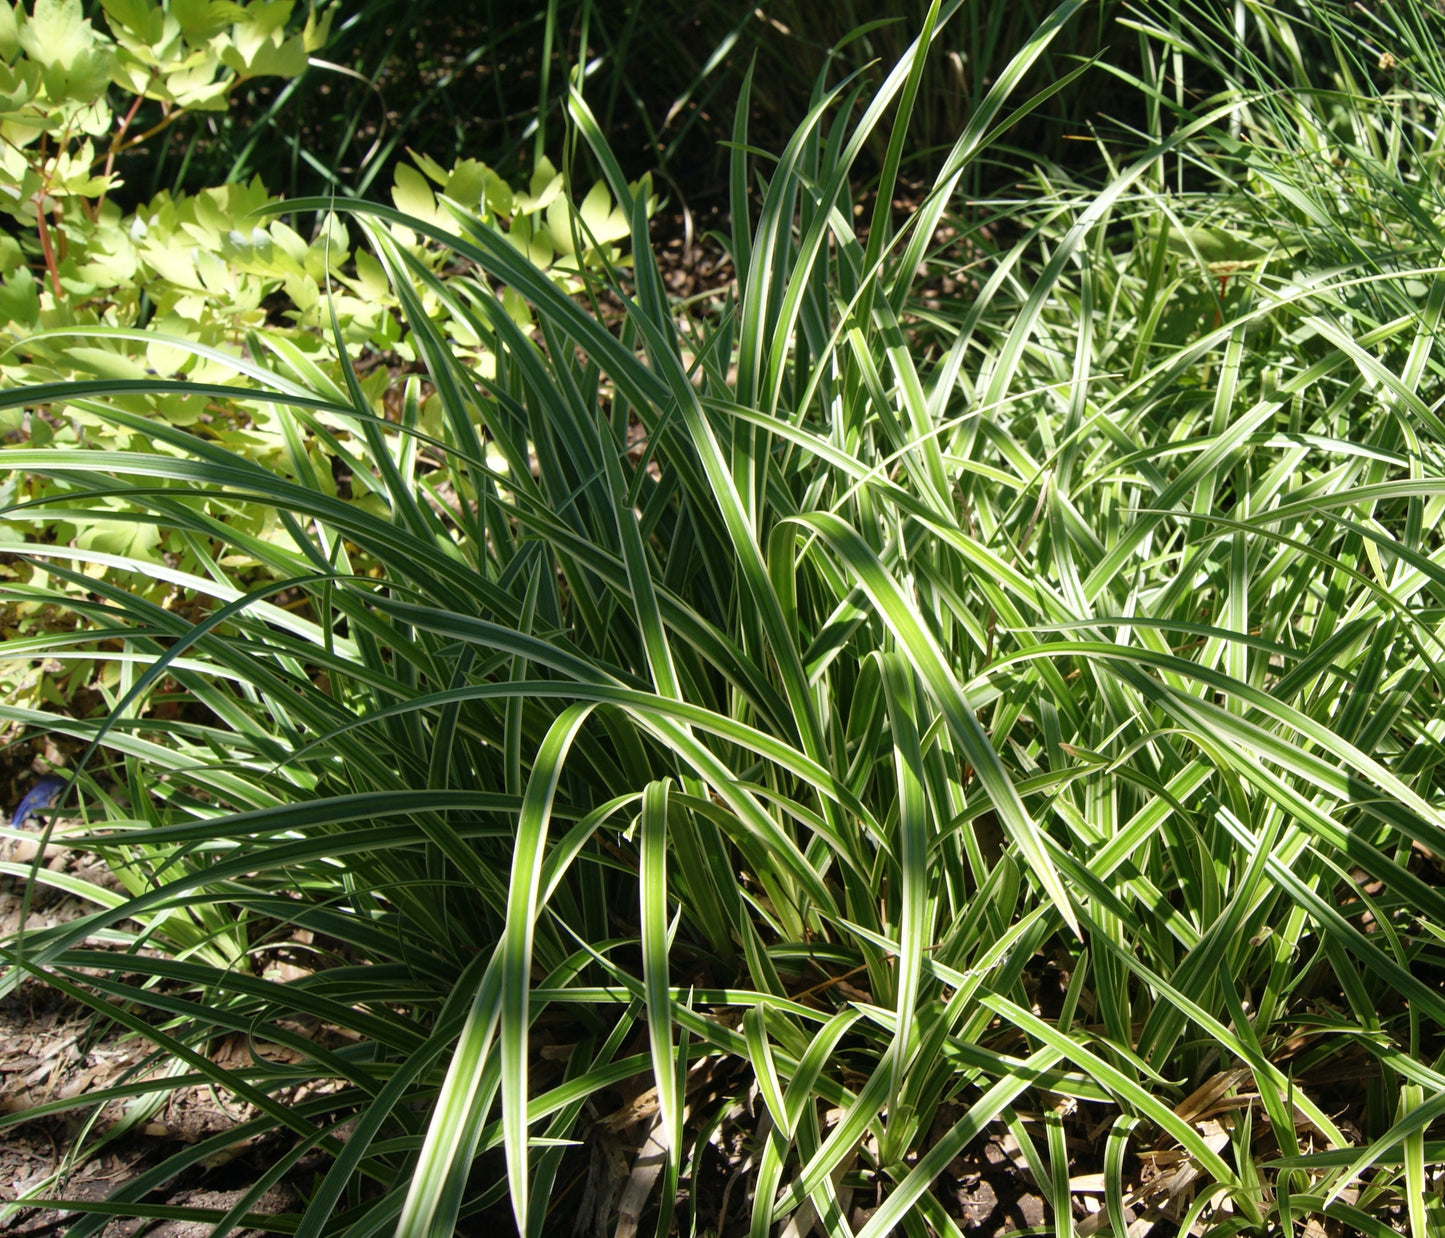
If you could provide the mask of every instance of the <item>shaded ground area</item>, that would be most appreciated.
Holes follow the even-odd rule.
[[[127,1111],[118,1103],[41,1117],[0,1130],[0,1201],[15,1201],[25,1196],[60,1197],[79,1202],[100,1201],[178,1148],[231,1129],[245,1114],[209,1088],[189,1087],[172,1092],[163,1102]],[[9,1118],[158,1072],[148,1046],[70,998],[32,978],[0,1001],[0,1112]],[[168,1184],[147,1202],[225,1212],[266,1167],[263,1150],[242,1148]],[[88,910],[78,897],[36,884],[25,921],[31,930],[64,923]],[[23,1207],[0,1215],[0,1229],[9,1234],[34,1236],[65,1233],[77,1215],[43,1207]],[[50,873],[107,888],[115,888],[103,863],[94,857],[51,846],[43,862]],[[103,1232],[110,1238],[142,1232],[174,1238],[198,1238],[210,1228],[177,1220],[110,1221]],[[0,936],[10,938],[20,924],[25,880],[8,874],[0,878]],[[300,1197],[288,1186],[271,1189],[255,1210],[276,1213],[296,1207]],[[35,859],[36,841],[22,838],[0,844],[0,862],[25,863]],[[99,1141],[100,1150],[84,1158],[78,1154]]]

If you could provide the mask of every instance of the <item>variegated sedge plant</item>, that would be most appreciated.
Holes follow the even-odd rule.
[[[851,79],[826,87],[783,152],[753,160],[744,92],[732,155],[734,293],[717,316],[679,321],[647,246],[645,202],[627,187],[581,94],[570,117],[629,213],[635,260],[615,330],[462,208],[419,219],[377,204],[348,208],[399,303],[431,390],[408,378],[396,422],[379,418],[348,363],[330,384],[301,367],[245,361],[252,387],[203,393],[266,409],[287,428],[288,464],[271,469],[161,423],[151,452],[14,449],[12,462],[187,539],[201,567],[161,577],[207,613],[198,623],[93,569],[136,565],[77,546],[32,547],[45,575],[11,595],[69,605],[87,622],[47,652],[115,662],[112,714],[95,724],[8,708],[7,717],[92,740],[120,780],[83,778],[95,823],[64,841],[101,850],[133,886],[84,918],[7,944],[8,984],[43,980],[150,1040],[168,1075],[142,1075],[91,1097],[136,1121],[175,1087],[208,1082],[249,1106],[246,1122],[122,1186],[72,1233],[145,1212],[150,1189],[238,1139],[268,1139],[274,1164],[213,1226],[443,1236],[500,1207],[526,1236],[551,1232],[619,1089],[651,1084],[638,1139],[621,1226],[714,1233],[736,1223],[701,1211],[708,1140],[744,1137],[746,1228],[763,1238],[787,1219],[838,1237],[961,1232],[940,1174],[990,1130],[1011,1136],[1061,1233],[1127,1232],[1154,1219],[1182,1232],[1267,1234],[1312,1218],[1379,1235],[1437,1223],[1443,1076],[1440,730],[1442,439],[1439,11],[1430,6],[1240,10],[1240,27],[1142,9],[1135,16],[1149,129],[1094,187],[1040,168],[1012,200],[962,209],[953,187],[1010,122],[1014,86],[1080,6],[1070,0],[1039,29],[970,117],[919,211],[896,225],[890,207],[929,41],[960,5],[934,3],[912,49],[867,100]],[[143,429],[125,396],[175,389],[155,380],[102,380],[7,395]],[[318,1149],[332,1157],[298,1215],[251,1213],[262,1192]],[[308,432],[341,457],[376,502],[335,498],[300,445]],[[466,324],[496,362],[480,374],[435,327],[429,302]],[[856,157],[880,133],[885,149],[873,211],[854,209]],[[259,540],[225,518],[227,504],[274,509],[286,536]],[[407,247],[410,234],[447,246],[482,274],[445,276]],[[941,265],[968,288],[956,302],[919,303],[916,283]],[[220,1067],[205,1048],[238,1031],[258,1047],[249,1068]],[[159,723],[144,707],[163,689],[194,704],[183,723]],[[285,981],[271,966],[308,933],[315,966]],[[1291,52],[1330,22],[1334,64]],[[232,554],[267,565],[271,578],[250,588],[227,569]],[[530,334],[494,292],[500,284],[531,306]],[[301,1015],[339,1031],[326,1042],[297,1030]]]

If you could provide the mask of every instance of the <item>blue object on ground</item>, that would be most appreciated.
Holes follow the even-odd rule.
[[[22,799],[16,809],[12,819],[12,828],[19,828],[31,817],[52,806],[69,784],[69,778],[53,774],[40,778]]]

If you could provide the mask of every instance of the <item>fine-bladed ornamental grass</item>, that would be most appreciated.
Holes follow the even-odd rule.
[[[128,893],[94,889],[91,915],[5,942],[3,989],[42,979],[154,1045],[149,1068],[109,1089],[7,1118],[107,1108],[87,1147],[132,1130],[173,1088],[209,1083],[247,1110],[242,1125],[178,1152],[70,1226],[87,1238],[184,1168],[250,1137],[273,1149],[274,1167],[210,1225],[321,1235],[444,1236],[510,1215],[521,1233],[894,1235],[960,1234],[949,1167],[983,1136],[1005,1132],[1059,1234],[1293,1234],[1311,1220],[1343,1233],[1432,1233],[1440,1226],[1445,1096],[1445,796],[1441,796],[1445,469],[1441,11],[1429,4],[1127,11],[1140,53],[1124,80],[1149,120],[1130,145],[1104,144],[1100,181],[1024,164],[1006,196],[968,202],[954,191],[1021,114],[1046,102],[1014,90],[1083,4],[1065,0],[973,108],[917,212],[891,212],[930,41],[962,5],[937,2],[878,93],[827,80],[787,147],[764,158],[749,145],[745,88],[731,151],[733,289],[716,317],[679,317],[648,246],[646,194],[628,186],[582,93],[570,94],[569,119],[630,219],[633,262],[570,296],[512,239],[444,200],[429,220],[353,201],[345,218],[388,281],[420,364],[385,417],[347,359],[328,368],[253,334],[238,386],[197,392],[282,425],[288,453],[277,467],[127,410],[128,394],[177,389],[159,377],[5,391],[8,405],[80,410],[132,432],[130,451],[6,447],[11,469],[64,483],[64,497],[16,507],[28,521],[95,504],[185,542],[186,569],[60,544],[29,547],[33,576],[5,593],[69,608],[81,623],[45,639],[44,656],[113,665],[103,723],[7,708],[3,716],[94,743],[79,784],[90,822],[63,840],[103,854]],[[582,1191],[619,1104],[633,1106],[624,1179],[610,1201]],[[323,1152],[298,1214],[252,1215],[264,1190]],[[719,1215],[700,1183],[721,1148],[740,1170]],[[490,359],[481,374],[435,325],[461,323]],[[218,1065],[208,1047],[238,1033],[255,1047],[250,1066]],[[864,150],[882,150],[872,196],[854,198]],[[452,250],[445,264],[418,257],[419,237]]]

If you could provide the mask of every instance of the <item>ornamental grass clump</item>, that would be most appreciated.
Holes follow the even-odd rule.
[[[1378,1234],[1438,1226],[1445,921],[1441,876],[1442,377],[1441,16],[1433,6],[1238,10],[1238,23],[1134,10],[1149,126],[1094,185],[1039,167],[1007,201],[961,204],[953,189],[1023,111],[1012,91],[1082,4],[1069,0],[1039,28],[973,111],[917,212],[897,222],[890,210],[930,39],[960,5],[939,3],[876,95],[825,82],[786,148],[766,161],[749,151],[745,89],[731,148],[733,294],[712,319],[677,319],[648,246],[646,195],[628,186],[579,92],[569,115],[628,216],[635,269],[601,275],[622,311],[607,325],[506,238],[455,207],[427,221],[361,202],[345,211],[389,283],[422,366],[385,419],[346,362],[336,384],[279,358],[244,361],[251,388],[205,392],[277,418],[296,447],[276,468],[124,410],[126,393],[174,389],[157,379],[31,388],[5,400],[84,409],[154,439],[150,452],[6,449],[13,468],[54,479],[186,540],[195,568],[148,567],[201,617],[126,587],[123,557],[62,545],[31,547],[38,575],[9,594],[69,607],[84,621],[46,652],[117,665],[109,717],[93,724],[9,707],[7,718],[76,735],[107,755],[91,828],[64,841],[103,853],[130,894],[95,893],[90,916],[7,943],[7,987],[34,976],[150,1041],[155,1057],[132,1080],[25,1115],[120,1105],[98,1142],[141,1120],[174,1088],[208,1082],[248,1108],[242,1125],[171,1155],[70,1229],[85,1238],[176,1173],[246,1138],[268,1141],[273,1163],[214,1226],[438,1236],[500,1208],[529,1236],[572,1225],[767,1234],[786,1219],[839,1237],[960,1232],[946,1172],[980,1137],[1006,1131],[1060,1232],[1284,1233],[1311,1219]],[[329,1157],[298,1216],[250,1215],[263,1191],[319,1151]],[[366,501],[338,495],[301,444],[309,434],[335,454]],[[709,1159],[732,1148],[741,1184],[709,1213]],[[437,330],[438,308],[486,346],[484,376]],[[854,202],[858,154],[882,138],[875,205]],[[581,1191],[628,1129],[613,1199]],[[207,1049],[233,1033],[250,1037],[250,1065],[221,1067]],[[257,539],[226,512],[274,510],[281,534]],[[450,248],[459,262],[438,267],[408,249],[411,233]],[[943,272],[960,291],[921,305],[916,288]],[[275,960],[309,940],[310,965],[283,976]],[[147,710],[158,692],[187,702],[178,722]],[[508,310],[499,286],[526,300],[534,331]]]

